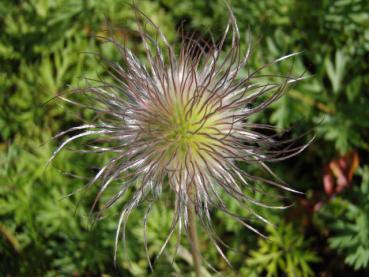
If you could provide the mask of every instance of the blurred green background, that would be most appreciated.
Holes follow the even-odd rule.
[[[143,60],[143,48],[137,35],[133,32],[135,16],[127,1],[113,0],[0,0],[0,276],[149,276],[192,276],[191,259],[185,238],[174,264],[170,264],[176,240],[171,241],[165,253],[156,263],[154,273],[150,273],[143,245],[143,217],[146,207],[139,207],[130,218],[127,230],[127,251],[130,258],[129,263],[120,246],[117,265],[113,263],[114,239],[120,203],[102,220],[94,225],[89,216],[89,209],[94,198],[94,189],[68,197],[64,197],[85,184],[86,180],[63,174],[70,171],[73,175],[89,177],[104,161],[100,158],[63,151],[46,171],[45,164],[60,141],[51,140],[51,136],[62,130],[80,123],[80,119],[91,117],[89,113],[56,101],[46,102],[69,87],[84,85],[83,78],[106,74],[104,66],[86,52],[100,53],[117,62],[119,58],[111,45],[102,43],[96,36],[106,34],[106,22],[121,29],[114,35],[123,37]],[[316,137],[312,145],[299,156],[282,163],[270,164],[276,173],[295,188],[306,193],[304,197],[288,196],[296,202],[293,207],[285,211],[259,210],[277,226],[272,228],[256,222],[256,226],[271,237],[265,240],[214,210],[214,224],[219,235],[231,248],[224,249],[234,268],[229,268],[201,231],[201,249],[205,259],[220,273],[209,272],[213,276],[369,276],[369,15],[369,1],[290,0],[262,1],[240,0],[231,2],[241,33],[245,38],[248,28],[258,42],[250,67],[255,68],[291,52],[303,52],[295,59],[293,71],[311,77],[290,89],[286,95],[266,111],[254,117],[254,121],[276,124],[279,130],[296,125],[296,135],[312,127]],[[194,31],[206,38],[210,29],[215,36],[220,36],[227,21],[226,9],[223,1],[189,0],[185,1],[165,0],[147,1],[136,1],[137,6],[159,26],[172,42],[176,40],[176,28],[182,23],[188,32]],[[148,225],[149,257],[154,258],[167,234],[171,218],[171,206],[170,195],[164,194],[162,199],[151,213]],[[284,72],[290,68],[290,63],[273,66],[271,73]],[[228,199],[230,209],[247,217],[247,212]],[[246,165],[244,169],[264,174]]]

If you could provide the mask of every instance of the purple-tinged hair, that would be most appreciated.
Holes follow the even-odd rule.
[[[220,241],[212,228],[210,209],[218,209],[253,231],[260,234],[247,219],[231,212],[221,198],[224,192],[247,209],[252,216],[267,223],[267,219],[256,213],[251,206],[255,205],[283,210],[287,206],[273,206],[260,202],[243,191],[256,191],[255,181],[289,191],[297,192],[290,188],[271,171],[265,163],[283,160],[300,153],[307,145],[295,146],[295,139],[278,140],[276,135],[267,135],[265,131],[275,131],[274,126],[249,122],[249,117],[264,110],[283,95],[288,85],[300,80],[302,76],[272,76],[274,81],[264,83],[263,69],[297,55],[291,53],[252,71],[248,64],[252,49],[250,40],[248,49],[243,54],[240,45],[240,35],[233,12],[229,10],[229,19],[223,35],[218,41],[206,42],[184,34],[178,48],[170,44],[158,26],[136,9],[138,31],[146,53],[145,63],[127,47],[119,43],[113,38],[104,38],[109,42],[113,43],[121,54],[121,62],[105,61],[114,82],[101,81],[97,86],[76,89],[60,98],[72,104],[91,109],[96,115],[93,121],[61,132],[55,138],[75,133],[61,144],[51,156],[50,161],[69,143],[83,137],[93,137],[80,153],[109,153],[113,156],[97,173],[85,187],[99,184],[100,188],[93,207],[112,183],[121,187],[119,191],[104,204],[99,214],[117,202],[128,191],[135,191],[122,207],[116,235],[116,249],[121,232],[124,240],[127,220],[134,208],[143,201],[150,199],[149,207],[161,194],[162,190],[171,190],[175,196],[173,200],[175,209],[170,231],[158,255],[160,255],[176,229],[181,237],[182,228],[188,233],[188,206],[193,205],[199,221],[223,258],[227,260],[219,245]],[[240,162],[258,165],[270,174],[270,179],[253,175],[239,168]],[[86,96],[90,104],[71,99],[75,94]],[[155,30],[155,36],[150,36],[145,30],[142,20]],[[149,208],[144,218],[145,248],[147,252],[146,227]],[[230,42],[230,47],[226,47],[226,42]]]

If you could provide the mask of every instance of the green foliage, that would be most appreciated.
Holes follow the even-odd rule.
[[[369,167],[366,166],[358,171],[362,179],[361,184],[362,185],[354,187],[350,197],[346,198],[337,198],[321,212],[326,222],[328,222],[331,229],[332,233],[328,241],[330,246],[335,249],[344,254],[346,263],[352,266],[356,269],[367,268],[369,264]],[[337,216],[332,217],[333,214]]]
[[[268,69],[269,74],[292,72],[296,75],[304,73],[306,79],[291,87],[285,95],[266,112],[253,117],[253,121],[276,124],[280,131],[293,125],[297,128],[290,134],[295,137],[311,127],[316,136],[314,143],[298,157],[284,163],[271,165],[277,174],[294,188],[307,193],[306,201],[314,204],[314,196],[318,195],[323,204],[314,220],[310,221],[311,214],[305,206],[297,202],[296,207],[283,212],[256,208],[258,212],[278,227],[267,229],[249,214],[246,207],[237,207],[232,199],[224,199],[231,210],[248,218],[261,232],[271,235],[269,240],[262,239],[218,211],[212,214],[217,235],[231,247],[224,250],[235,269],[230,269],[204,234],[200,233],[202,254],[207,261],[224,276],[259,276],[263,274],[301,276],[329,274],[353,275],[355,270],[364,277],[369,271],[369,217],[369,170],[368,165],[369,143],[369,65],[367,61],[369,50],[369,2],[364,0],[314,1],[280,0],[274,1],[230,0],[237,18],[241,35],[246,37],[247,29],[252,31],[254,51],[249,66],[255,68],[291,52],[302,52],[292,63],[285,62]],[[113,265],[114,236],[122,201],[116,204],[104,219],[94,224],[89,214],[95,189],[66,196],[84,185],[87,179],[70,177],[63,172],[86,178],[91,176],[95,167],[109,157],[89,157],[71,152],[62,152],[52,165],[45,168],[48,159],[59,142],[51,139],[52,135],[83,120],[90,120],[90,114],[51,99],[71,87],[84,86],[85,78],[108,77],[104,68],[90,52],[101,54],[110,59],[120,61],[114,48],[97,37],[107,35],[107,21],[115,35],[123,40],[144,59],[143,48],[135,31],[135,14],[125,0],[31,0],[25,1],[1,0],[0,9],[0,275],[21,276],[89,275],[132,276],[149,276],[149,271],[143,236],[143,216],[147,207],[139,207],[131,217],[127,229],[127,251],[131,263],[119,245],[117,266]],[[210,39],[210,30],[216,39],[223,32],[227,19],[224,0],[206,1],[143,0],[136,1],[139,8],[157,23],[171,41],[177,38],[176,28],[182,24],[188,32],[194,31]],[[351,187],[333,199],[324,198],[321,179],[324,166],[331,160],[354,148],[361,158],[359,174],[352,181]],[[168,232],[173,206],[169,195],[164,195],[164,200],[152,209],[148,223],[149,258],[153,260]],[[175,240],[170,241],[168,249],[157,262],[153,276],[191,276],[191,260],[186,239],[182,238],[178,254],[173,264],[171,255],[175,248]],[[254,196],[266,201],[275,190],[257,185],[259,192],[249,191]],[[279,198],[274,205],[291,204],[284,198]],[[252,165],[244,165],[244,170],[255,171]],[[312,137],[309,133],[301,142],[306,142]],[[245,50],[248,42],[244,40],[242,46]]]
[[[311,267],[311,264],[320,261],[315,252],[309,249],[310,245],[303,235],[293,228],[291,224],[283,224],[283,223],[275,227],[268,227],[269,234],[268,239],[259,238],[258,249],[251,251],[250,256],[246,261],[248,268],[243,272],[245,273],[250,270],[250,274],[255,271],[258,275],[265,274],[269,277],[272,276],[279,276],[282,272],[289,276],[314,276],[314,273]]]

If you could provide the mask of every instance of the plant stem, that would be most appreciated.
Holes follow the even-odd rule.
[[[189,240],[190,240],[193,263],[195,274],[196,277],[201,277],[201,258],[199,248],[198,238],[196,226],[196,219],[194,203],[190,202],[188,207],[187,209],[188,213],[189,229]]]

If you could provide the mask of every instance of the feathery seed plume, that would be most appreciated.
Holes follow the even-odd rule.
[[[306,146],[295,146],[291,140],[282,141],[265,134],[264,130],[274,130],[273,126],[248,122],[248,118],[252,115],[263,111],[282,96],[288,85],[297,81],[303,77],[277,76],[279,82],[261,83],[262,70],[297,54],[286,55],[252,72],[240,74],[247,67],[252,50],[251,41],[245,54],[241,52],[239,31],[233,13],[229,9],[229,19],[223,35],[218,41],[207,42],[183,35],[178,49],[170,44],[158,26],[136,9],[138,30],[148,59],[146,65],[126,46],[118,43],[114,38],[105,38],[117,47],[123,59],[119,62],[105,61],[115,82],[102,82],[96,86],[74,90],[70,95],[86,95],[91,104],[87,105],[64,96],[59,97],[70,103],[91,109],[96,113],[95,121],[59,133],[56,138],[78,132],[66,139],[54,152],[50,161],[68,144],[77,139],[91,136],[98,139],[92,140],[93,145],[87,145],[88,149],[80,152],[114,153],[114,157],[107,162],[87,185],[89,187],[96,183],[100,185],[95,204],[114,181],[121,183],[119,192],[103,205],[102,211],[109,208],[129,190],[134,190],[133,196],[122,207],[117,231],[116,246],[121,232],[124,240],[125,227],[129,216],[133,209],[150,195],[157,199],[163,190],[171,190],[174,194],[175,213],[169,234],[160,251],[159,256],[175,230],[181,234],[183,226],[188,233],[189,206],[193,206],[198,219],[221,255],[225,258],[211,224],[210,209],[219,209],[253,231],[259,233],[247,220],[228,210],[221,196],[221,190],[246,207],[252,215],[263,221],[268,221],[253,210],[250,204],[280,209],[260,202],[244,193],[244,189],[253,190],[253,183],[258,181],[286,190],[293,191],[269,169],[266,163],[285,159],[301,152]],[[255,176],[239,168],[239,162],[258,164],[271,175],[271,180]],[[152,37],[146,31],[140,19],[156,30],[156,36]],[[146,233],[147,215],[144,220]],[[231,47],[226,47],[228,39]]]

